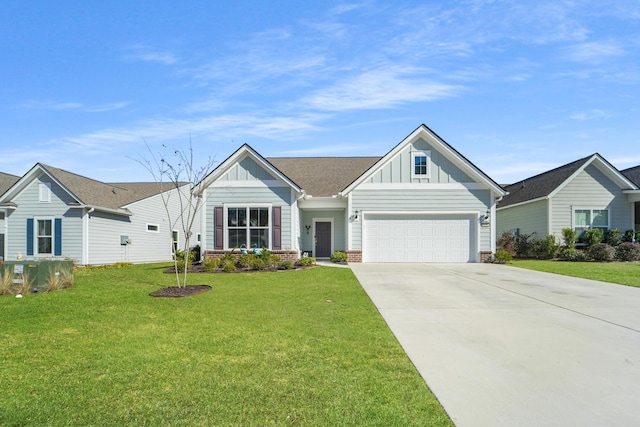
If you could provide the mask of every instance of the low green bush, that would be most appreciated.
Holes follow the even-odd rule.
[[[584,242],[588,248],[589,247],[600,243],[603,241],[604,235],[603,230],[598,228],[590,228],[585,233]]]
[[[577,239],[577,234],[574,228],[568,227],[569,228],[564,228],[560,231],[562,231],[562,235],[563,243],[566,248],[575,248],[575,246]]]
[[[178,259],[175,264],[175,266],[176,270],[180,273],[183,273],[185,270],[185,263],[183,259]]]
[[[204,272],[212,272],[216,270],[220,267],[220,260],[217,258],[205,258],[202,263]]]
[[[250,269],[260,271],[265,269],[265,264],[266,266],[265,260],[260,257],[252,257],[250,260]]]
[[[227,260],[222,263],[222,267],[223,271],[229,273],[234,272],[237,270],[236,263],[233,261]]]
[[[496,251],[494,257],[494,263],[503,264],[510,262],[514,259],[512,255],[509,251],[502,249]]]
[[[347,255],[345,252],[341,251],[335,251],[331,256],[330,258],[332,262],[337,263],[346,263],[347,261]]]
[[[562,250],[558,253],[558,258],[565,261],[579,262],[586,261],[587,257],[584,251],[574,248],[566,248]]]
[[[622,243],[623,239],[623,234],[620,230],[616,229],[609,229],[605,234],[605,243],[606,243],[614,247],[615,247]]]
[[[587,253],[588,257],[594,261],[603,262],[611,261],[615,259],[615,249],[610,245],[606,243],[598,243],[588,248]]]
[[[293,269],[295,264],[294,263],[292,260],[285,260],[280,262],[279,269],[285,270],[289,270]]]
[[[308,266],[312,266],[316,264],[316,258],[312,257],[302,257],[304,258],[300,258],[297,262],[297,265],[300,266],[304,267]]]
[[[626,230],[623,236],[623,242],[634,242],[634,241],[636,237],[636,231],[632,229],[628,229],[630,230]]]
[[[624,261],[640,261],[640,245],[636,243],[628,242],[624,242],[615,248],[615,256],[617,260]]]

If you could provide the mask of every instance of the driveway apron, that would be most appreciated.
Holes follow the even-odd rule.
[[[457,426],[640,426],[640,289],[493,264],[351,264],[352,270],[419,372]]]

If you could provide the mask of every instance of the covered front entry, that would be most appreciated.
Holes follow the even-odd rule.
[[[363,262],[476,262],[475,252],[476,242],[475,216],[456,214],[369,214],[364,216],[363,225]]]

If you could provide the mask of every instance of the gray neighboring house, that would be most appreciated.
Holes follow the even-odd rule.
[[[0,172],[0,197],[21,178],[20,177],[13,175]],[[4,258],[5,252],[5,236],[6,232],[5,223],[5,211],[0,208],[0,257]]]
[[[581,236],[588,228],[617,229],[623,231],[634,228],[637,207],[640,200],[640,187],[597,153],[505,187],[508,193],[498,204],[497,212],[498,234],[507,231],[528,234],[535,233],[535,238],[543,238],[549,235],[554,235],[557,241],[561,241],[563,228],[574,228]]]
[[[2,246],[6,260],[14,260],[19,256],[28,259],[72,259],[80,265],[95,265],[128,262],[137,263],[172,260],[173,245],[183,245],[184,237],[180,227],[170,226],[161,196],[159,184],[155,182],[137,183],[104,183],[57,168],[38,163],[6,190],[0,197],[0,211],[4,218],[4,241]],[[175,193],[171,206],[173,219],[180,215]],[[194,238],[199,232],[199,222],[194,228]],[[165,194],[178,192],[174,187]],[[188,192],[189,185],[180,188]]]
[[[265,158],[248,145],[244,145],[223,162],[199,184],[197,191],[204,197],[202,244],[207,256],[218,256],[242,245],[266,247],[285,258],[297,258],[304,253],[319,258],[328,258],[336,250],[346,251],[350,262],[478,262],[489,258],[495,250],[496,231],[494,219],[497,199],[506,194],[501,187],[425,125],[421,125],[382,157]]]
[[[640,165],[620,171],[638,187],[640,188]],[[640,230],[640,201],[635,201],[635,230]]]

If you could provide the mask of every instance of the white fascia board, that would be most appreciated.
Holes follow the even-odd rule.
[[[364,181],[372,176],[399,155],[405,147],[420,138],[427,140],[438,151],[442,153],[454,164],[473,178],[476,182],[481,183],[487,188],[491,190],[498,196],[503,196],[506,194],[505,190],[493,182],[467,160],[461,157],[458,153],[454,151],[436,135],[428,129],[425,125],[421,125],[395,147],[374,165],[344,190],[340,195],[346,195],[361,185]]]
[[[202,189],[210,186],[226,173],[229,171],[232,166],[249,156],[255,161],[269,171],[273,175],[277,177],[299,193],[303,192],[297,185],[286,176],[279,171],[268,162],[258,153],[246,144],[237,150],[199,183],[196,186],[194,190],[196,194],[202,191]]]
[[[534,199],[528,200],[510,205],[502,207],[497,207],[498,211],[507,209],[520,206],[539,201],[541,201],[549,199],[549,196],[545,196]]]
[[[44,174],[48,177],[75,200],[81,203],[80,199],[46,170],[40,163],[37,163],[21,178],[9,189],[4,194],[0,202],[0,203],[9,201],[20,195],[20,193],[26,189],[40,174]]]
[[[640,200],[640,190],[625,190],[621,191],[626,195],[629,202],[639,202]]]
[[[478,190],[487,189],[487,185],[475,182],[473,183],[364,183],[359,186],[357,190],[435,190]]]
[[[348,207],[347,198],[325,197],[306,197],[298,200],[298,207],[301,209],[322,209],[326,210],[331,209],[345,209]]]

